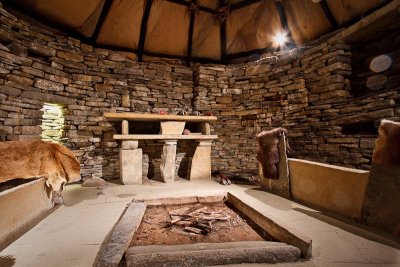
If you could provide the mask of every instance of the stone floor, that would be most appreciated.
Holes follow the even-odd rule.
[[[400,244],[384,236],[360,228],[353,224],[344,222],[327,216],[322,213],[290,201],[248,186],[232,185],[226,186],[220,185],[212,181],[199,181],[195,182],[179,181],[171,184],[153,183],[149,185],[124,186],[115,184],[110,184],[102,188],[84,188],[79,185],[73,185],[67,186],[65,196],[66,205],[58,208],[46,218],[4,250],[0,252],[0,266],[92,266],[101,245],[120,216],[127,204],[133,200],[146,200],[160,198],[215,195],[228,191],[233,193],[248,204],[308,236],[313,239],[313,256],[312,260],[295,264],[297,266],[400,266]],[[294,264],[278,264],[277,266],[294,266]],[[250,266],[262,266],[257,263]]]

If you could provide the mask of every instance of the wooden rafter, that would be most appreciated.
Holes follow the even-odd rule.
[[[245,0],[241,1],[231,5],[230,8],[231,11],[233,11],[250,5],[258,2],[265,1],[263,0]]]
[[[142,18],[141,24],[139,41],[138,46],[138,61],[141,62],[143,57],[144,47],[146,37],[148,20],[150,15],[151,8],[153,3],[153,0],[147,0],[146,3],[146,4]]]
[[[323,0],[319,2],[319,3],[326,17],[329,21],[332,29],[336,29],[338,27],[338,23],[331,11],[331,10],[326,0]]]
[[[281,1],[282,0],[275,0],[276,8],[278,12],[281,23],[282,28],[287,35],[288,41],[289,39],[288,47],[295,47],[292,36],[288,23],[286,15],[285,9]]]
[[[190,20],[188,34],[188,44],[187,51],[188,49],[187,58],[187,65],[190,66],[190,63],[192,55],[192,48],[193,38],[194,24],[196,12],[196,8],[192,8],[197,4],[197,0],[191,0],[192,7],[190,11]]]
[[[101,13],[96,24],[94,31],[91,38],[93,42],[96,42],[99,33],[104,22],[111,7],[113,0],[104,0],[104,2],[102,8]]]
[[[226,30],[226,18],[221,22],[220,31],[220,37],[221,55],[221,63],[226,64],[226,39],[227,35]],[[219,8],[221,8],[225,6],[225,0],[219,0]]]
[[[191,6],[191,2],[189,2],[182,0],[166,0],[169,2],[185,6],[189,7]],[[204,6],[200,6],[200,5],[197,7],[199,11],[203,11],[209,13],[214,14],[216,13],[215,10],[212,9]]]

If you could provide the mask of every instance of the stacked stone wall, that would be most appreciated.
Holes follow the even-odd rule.
[[[343,42],[330,43],[328,39],[321,39],[306,47],[299,48],[277,57],[266,58],[260,62],[234,65],[194,65],[188,68],[178,61],[159,59],[147,62],[132,60],[130,55],[96,48],[66,36],[60,36],[19,19],[0,8],[0,140],[17,140],[40,138],[43,102],[59,103],[67,110],[65,117],[65,144],[73,150],[82,164],[82,173],[84,178],[95,176],[109,179],[119,177],[118,143],[112,139],[113,134],[120,131],[119,125],[105,121],[103,112],[156,112],[183,109],[190,111],[211,112],[219,118],[213,125],[212,131],[220,136],[213,149],[213,169],[223,170],[245,175],[256,175],[258,167],[256,159],[257,146],[255,137],[260,131],[282,126],[289,130],[289,140],[294,151],[292,156],[345,166],[367,169],[370,163],[377,125],[382,118],[400,118],[400,97],[398,84],[359,96],[352,91],[353,47]],[[162,143],[150,142],[140,142],[144,152],[143,173],[150,177],[157,174],[157,166],[161,153]],[[177,167],[182,174],[186,171],[180,162],[189,165],[194,143],[189,141],[178,146]],[[398,50],[394,49],[395,56],[392,68],[398,68]],[[153,132],[156,128],[144,125],[144,130]]]

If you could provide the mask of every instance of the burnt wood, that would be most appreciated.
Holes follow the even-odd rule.
[[[141,24],[139,41],[138,46],[138,61],[140,62],[142,61],[144,48],[145,41],[147,30],[147,25],[151,10],[152,4],[153,4],[153,0],[147,0],[144,12],[142,18]]]
[[[105,0],[103,4],[102,10],[97,22],[91,38],[92,40],[92,42],[96,42],[99,33],[104,22],[111,7],[113,0]]]

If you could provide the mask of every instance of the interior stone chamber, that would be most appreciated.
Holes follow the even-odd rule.
[[[93,177],[111,179],[119,176],[119,143],[112,138],[117,126],[104,118],[103,112],[132,112],[147,113],[172,112],[176,110],[210,112],[219,119],[211,124],[211,133],[220,136],[214,143],[212,151],[212,169],[239,173],[245,176],[257,175],[256,145],[255,135],[263,129],[283,126],[289,130],[288,138],[295,153],[291,157],[362,169],[369,168],[378,123],[381,118],[396,118],[400,117],[399,98],[399,64],[394,64],[387,70],[381,73],[388,79],[382,88],[366,87],[368,78],[375,75],[368,67],[372,57],[388,54],[394,62],[398,61],[399,37],[393,32],[364,44],[359,40],[348,41],[335,39],[328,35],[313,42],[273,58],[251,63],[225,65],[197,64],[187,67],[183,61],[148,57],[145,62],[136,62],[130,55],[93,47],[77,39],[60,35],[32,25],[6,12],[2,12],[0,39],[4,45],[0,51],[1,71],[0,86],[0,140],[20,140],[40,137],[43,103],[58,103],[65,108],[65,145],[72,149],[82,163],[82,179]],[[162,144],[152,141],[146,141],[143,146],[143,176],[150,178],[154,175],[154,163],[160,160]],[[188,141],[187,150],[178,148],[177,167],[181,164],[193,145]]]

